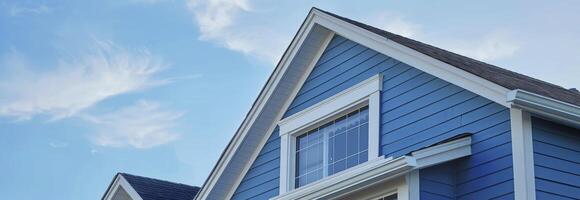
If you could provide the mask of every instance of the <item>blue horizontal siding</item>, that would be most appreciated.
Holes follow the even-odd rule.
[[[247,199],[262,200],[268,199],[277,196],[279,192],[280,156],[280,140],[278,130],[278,128],[276,128],[260,151],[256,159],[251,166],[234,193],[231,199],[238,200],[243,200]]]
[[[451,162],[427,168],[420,171],[420,182],[419,180],[420,195],[421,199],[428,199],[447,200],[451,200],[455,199],[455,189],[456,181],[454,169],[454,164]]]
[[[580,198],[580,130],[569,127],[538,118],[532,117],[532,126],[534,157],[534,166],[536,193],[538,199],[576,199]]]

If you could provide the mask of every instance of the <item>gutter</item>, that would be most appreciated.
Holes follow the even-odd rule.
[[[523,90],[518,89],[508,92],[507,97],[507,102],[511,104],[511,106],[532,112],[540,115],[546,117],[558,120],[567,124],[572,125],[576,127],[580,127],[580,106],[573,105],[568,103],[547,97]]]

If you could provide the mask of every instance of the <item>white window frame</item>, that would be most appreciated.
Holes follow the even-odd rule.
[[[280,129],[279,134],[281,138],[280,178],[280,194],[283,194],[294,189],[295,171],[295,164],[296,138],[310,130],[326,123],[357,109],[367,106],[369,115],[368,158],[367,162],[379,158],[379,144],[380,92],[382,89],[382,75],[378,74],[370,78],[304,110],[294,114],[282,120],[278,124]],[[309,187],[307,185],[302,187]]]

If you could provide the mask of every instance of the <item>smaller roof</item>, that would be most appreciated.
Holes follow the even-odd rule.
[[[131,186],[138,194],[143,200],[192,200],[200,189],[200,187],[177,183],[151,178],[140,176],[124,173],[119,173],[114,177],[122,176]]]

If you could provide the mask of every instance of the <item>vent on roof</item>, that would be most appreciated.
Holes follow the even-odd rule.
[[[580,91],[578,89],[574,88],[569,88],[571,89],[567,89],[574,92],[580,93]]]

